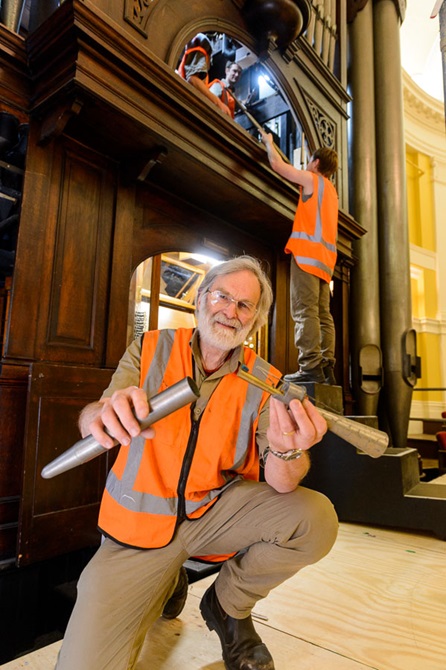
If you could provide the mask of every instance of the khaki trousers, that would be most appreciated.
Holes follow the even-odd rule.
[[[290,274],[290,307],[294,325],[295,346],[298,350],[298,358],[299,370],[308,371],[322,364],[334,366],[335,360],[335,332],[334,321],[330,311],[330,285],[323,280],[301,269],[293,259],[291,259]]]
[[[249,615],[256,602],[302,568],[319,560],[329,552],[335,541],[338,527],[336,514],[330,501],[320,493],[301,487],[290,493],[279,494],[264,482],[241,481],[232,485],[201,519],[182,522],[168,546],[159,549],[139,550],[128,548],[106,539],[81,575],[78,585],[78,597],[65,636],[56,666],[57,670],[127,670],[134,667],[149,627],[160,615],[167,600],[175,588],[178,571],[186,559],[192,556],[238,552],[237,556],[224,563],[216,579],[216,592],[223,609],[233,618],[243,618]]]

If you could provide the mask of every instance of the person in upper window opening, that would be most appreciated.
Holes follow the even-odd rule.
[[[229,108],[232,118],[234,118],[236,109],[236,103],[232,93],[236,84],[239,80],[242,72],[242,69],[240,65],[232,61],[227,61],[225,69],[225,78],[220,80],[216,79],[209,83],[209,90],[221,100]]]
[[[231,112],[228,106],[208,89],[209,77],[209,71],[211,63],[212,53],[212,46],[205,34],[199,33],[187,44],[180,63],[178,67],[178,74],[184,79],[198,90],[224,113],[232,118]]]
[[[335,330],[333,318],[330,311],[330,283],[337,259],[338,195],[330,179],[338,167],[338,155],[333,149],[326,147],[320,148],[313,153],[305,170],[298,169],[284,161],[275,148],[271,134],[263,131],[260,136],[266,147],[270,165],[277,173],[300,187],[300,195],[295,215],[292,231],[285,248],[286,253],[292,254],[290,273],[290,300],[291,314],[294,321],[295,344],[298,351],[298,371],[284,376],[286,380],[296,383],[314,382],[329,384],[337,384],[334,373],[335,357]]]
[[[79,579],[77,599],[59,655],[57,670],[132,670],[137,662],[147,632],[160,615],[170,619],[180,615],[189,592],[184,562],[192,556],[223,561],[218,575],[201,599],[200,609],[207,626],[219,636],[226,670],[275,670],[272,656],[254,628],[251,613],[256,602],[304,567],[318,561],[331,550],[339,527],[333,505],[323,494],[300,485],[310,466],[309,450],[326,433],[327,423],[309,399],[291,401],[288,407],[237,375],[240,364],[267,380],[280,378],[280,372],[242,343],[266,322],[273,295],[270,282],[257,259],[242,255],[212,268],[203,279],[197,295],[197,327],[148,331],[129,346],[100,401],[86,405],[78,420],[83,437],[91,433],[106,449],[113,446],[112,436],[122,445],[107,479],[99,516],[99,527],[105,539]],[[201,394],[192,406],[181,408],[143,431],[135,417],[144,418],[149,412],[148,398],[188,376],[194,377]],[[260,464],[264,462],[264,481],[260,481]],[[151,659],[143,656],[148,668]]]

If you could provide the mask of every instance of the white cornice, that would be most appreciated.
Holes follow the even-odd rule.
[[[435,252],[413,244],[410,244],[410,262],[419,266],[425,269],[428,269],[436,271],[437,267],[437,255]]]
[[[412,325],[417,333],[426,333],[438,335],[446,335],[446,320],[440,316],[436,319],[425,317],[412,317]]]
[[[411,117],[419,123],[426,126],[430,131],[437,130],[444,134],[445,130],[445,109],[443,103],[424,92],[403,69],[402,72],[403,92],[404,108],[405,114]]]

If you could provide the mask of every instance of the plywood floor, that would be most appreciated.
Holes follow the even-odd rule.
[[[446,670],[446,543],[430,536],[343,523],[335,546],[330,554],[316,565],[307,568],[278,588],[256,606],[255,625],[274,657],[277,670]],[[217,635],[207,630],[198,610],[199,601],[214,575],[191,585],[186,607],[179,619],[172,621],[159,620],[152,629],[136,670],[224,670]],[[45,648],[0,666],[1,670],[53,670],[60,641]]]

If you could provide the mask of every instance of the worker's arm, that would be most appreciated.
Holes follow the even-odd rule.
[[[283,160],[276,148],[274,144],[272,135],[261,130],[261,138],[267,150],[268,159],[272,169],[286,179],[303,187],[303,191],[305,195],[312,195],[314,188],[314,180],[313,173],[307,170],[300,170]]]
[[[190,75],[187,81],[192,85],[198,90],[222,111],[226,114],[232,118],[229,108],[215,95],[211,92],[203,80],[199,76],[195,75]]]

